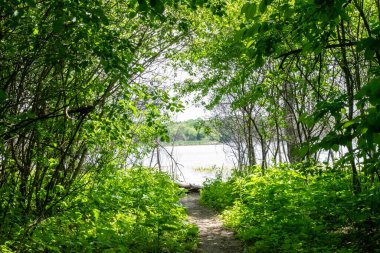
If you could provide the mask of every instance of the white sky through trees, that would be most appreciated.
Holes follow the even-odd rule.
[[[197,79],[197,77],[191,76],[187,71],[180,68],[174,68],[164,60],[161,64],[155,65],[150,67],[150,69],[146,75],[147,80],[152,80],[160,82],[164,86],[168,87],[168,88],[173,86],[173,84],[181,83],[188,79]],[[194,97],[192,94],[181,97],[181,101],[182,101],[185,108],[183,112],[177,113],[173,115],[172,119],[177,122],[200,118],[204,119],[211,116],[211,111],[206,110],[204,107],[198,104],[194,101]],[[175,95],[174,91],[170,91],[170,95]]]
[[[174,120],[177,121],[185,121],[191,119],[204,118],[209,116],[210,114],[210,112],[200,107],[198,107],[188,104],[187,106],[185,102],[184,104],[185,106],[185,110],[182,112],[175,115]]]

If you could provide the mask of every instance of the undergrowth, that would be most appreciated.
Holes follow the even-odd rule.
[[[220,178],[206,183],[201,193],[201,199],[202,203],[222,211],[222,215],[225,225],[233,229],[246,245],[247,252],[380,252],[380,194],[377,187],[364,184],[363,191],[355,196],[351,188],[351,178],[347,172],[329,170],[318,168],[308,168],[308,172],[295,170],[298,168],[283,164],[281,167],[268,169],[264,175],[258,170],[244,176],[233,175],[227,182],[223,182]]]
[[[68,198],[56,209],[56,213],[36,226],[32,234],[23,242],[22,251],[27,252],[185,252],[193,250],[197,243],[198,230],[195,226],[188,223],[185,210],[179,203],[179,199],[184,192],[172,182],[166,174],[159,172],[141,168],[123,171],[109,172],[102,180],[88,183],[82,191],[74,197]],[[10,240],[0,246],[0,251],[12,252],[12,248],[19,242]]]

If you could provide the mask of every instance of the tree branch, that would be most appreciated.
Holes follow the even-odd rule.
[[[282,60],[280,64],[279,69],[283,69],[283,65],[285,61],[287,58],[288,57],[292,55],[299,54],[301,51],[302,53],[303,48],[299,48],[299,49],[292,50],[288,52],[282,54],[277,57],[276,59],[282,58]],[[354,42],[351,42],[335,44],[326,45],[324,48],[325,49],[339,48],[343,47],[354,46],[357,44],[357,41],[352,41]]]

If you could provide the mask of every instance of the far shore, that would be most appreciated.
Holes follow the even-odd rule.
[[[213,141],[180,141],[182,142],[167,143],[163,143],[163,147],[182,146],[188,146],[205,145],[220,145],[224,144],[219,142]]]

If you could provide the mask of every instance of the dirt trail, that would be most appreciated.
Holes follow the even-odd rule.
[[[243,248],[241,242],[234,238],[233,232],[226,230],[223,226],[222,222],[218,216],[216,212],[200,205],[199,202],[199,193],[190,193],[180,201],[187,207],[190,221],[195,224],[199,227],[200,235],[200,244],[197,253],[239,253],[243,252]]]

